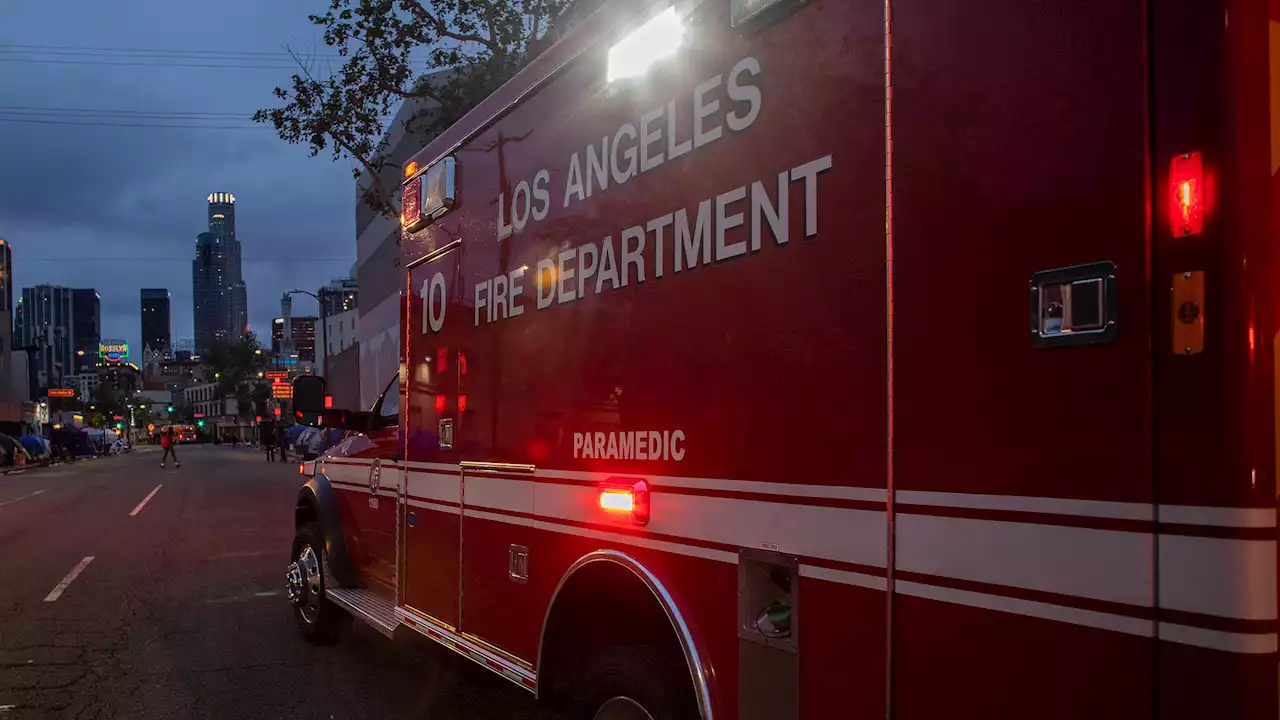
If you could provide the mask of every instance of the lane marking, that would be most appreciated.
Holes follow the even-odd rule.
[[[48,491],[47,489],[39,489],[27,495],[0,502],[0,507],[1,507],[37,496]]]
[[[55,602],[80,573],[94,560],[94,556],[87,556],[80,561],[44,599],[44,602]]]
[[[129,516],[136,516],[148,502],[161,488],[164,484],[160,484],[155,487],[129,514]]]

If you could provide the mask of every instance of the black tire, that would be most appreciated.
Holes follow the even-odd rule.
[[[303,595],[299,602],[290,597],[293,615],[304,638],[316,644],[329,644],[336,642],[347,615],[326,597],[324,583],[324,547],[323,536],[318,523],[310,522],[298,528],[292,545],[290,573],[296,564],[301,571]],[[304,563],[303,556],[307,549],[311,550],[318,568],[318,574],[308,580],[308,573],[302,569],[310,563]]]
[[[608,648],[586,663],[576,675],[569,688],[565,707],[569,720],[696,720],[700,718],[686,661],[683,656],[677,658],[650,647],[628,646]]]

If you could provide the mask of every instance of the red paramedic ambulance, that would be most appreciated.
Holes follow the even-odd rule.
[[[369,412],[323,411],[298,387],[297,407],[355,432],[305,468],[288,589],[304,634],[326,640],[346,613],[387,632],[416,630],[579,718],[1277,718],[1276,446],[1277,239],[1280,235],[1280,3],[1257,0],[992,0],[617,0],[606,3],[404,166],[401,260],[385,281],[404,284],[400,374]]]

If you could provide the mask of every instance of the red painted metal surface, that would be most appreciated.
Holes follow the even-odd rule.
[[[981,11],[943,0],[892,0],[892,134],[887,125],[885,5],[814,1],[757,29],[731,30],[727,2],[707,0],[691,19],[692,42],[641,82],[622,88],[605,83],[606,53],[619,30],[635,23],[622,2],[609,5],[413,159],[423,167],[448,154],[458,162],[457,207],[402,242],[402,265],[411,265],[404,332],[403,456],[421,472],[456,473],[456,507],[418,508],[402,542],[405,602],[527,663],[537,662],[542,618],[567,567],[597,549],[626,551],[658,577],[694,635],[718,718],[738,716],[737,552],[761,534],[737,513],[760,512],[780,527],[837,512],[851,521],[796,555],[801,566],[800,709],[802,717],[881,716],[920,718],[961,713],[997,717],[1275,717],[1276,653],[1228,651],[1168,638],[1171,631],[1223,633],[1214,643],[1274,637],[1276,620],[1174,598],[1184,568],[1168,564],[1179,548],[1275,542],[1275,526],[1211,521],[1224,513],[1275,507],[1275,240],[1280,237],[1279,186],[1268,174],[1266,10],[1246,0],[1040,3],[998,0]],[[1028,337],[1028,281],[1038,272],[1101,260],[1116,263],[1118,335],[1109,345],[1036,349]],[[1191,269],[1207,273],[1205,353],[1183,357],[1170,352],[1169,277]],[[1175,239],[1168,228],[1170,158],[1201,149],[1206,181],[1203,232]],[[574,154],[586,183],[602,137],[669,158],[577,196],[570,192]],[[714,262],[676,269],[675,211],[696,217],[705,199],[711,216],[744,212],[743,224],[709,236]],[[592,487],[610,478],[645,479],[653,491],[651,523],[641,528],[598,509]],[[346,502],[349,546],[374,568],[395,520]],[[885,493],[892,469],[900,557],[886,613]],[[1073,562],[1097,543],[1132,554],[1098,557],[1094,574],[1047,564],[1019,576],[1033,552]],[[789,205],[782,244],[752,197]],[[466,461],[536,465],[536,473],[455,471]],[[936,539],[946,533],[1003,555],[961,556]],[[529,548],[529,581],[509,578],[511,545]],[[693,108],[716,100],[698,144]],[[604,254],[613,252],[618,277],[601,281]],[[892,264],[886,250],[887,199],[893,211]],[[354,451],[391,459],[394,445]],[[1167,519],[1178,513],[1211,518],[1201,524]],[[643,144],[647,116],[662,137]],[[891,362],[893,416],[885,416]],[[1228,587],[1259,579],[1242,573]]]

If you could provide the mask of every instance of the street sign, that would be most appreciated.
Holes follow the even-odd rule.
[[[279,399],[291,399],[293,396],[293,389],[291,384],[286,382],[276,382],[272,384],[272,397]]]
[[[206,417],[204,413],[195,412],[193,415],[194,418],[202,418]]]
[[[264,377],[268,379],[279,380],[287,379],[289,373],[286,371],[268,371],[264,373]]]
[[[67,388],[49,388],[47,394],[49,398],[74,398],[77,393],[75,389]]]
[[[122,415],[113,415],[113,420],[119,421],[124,419]]]

